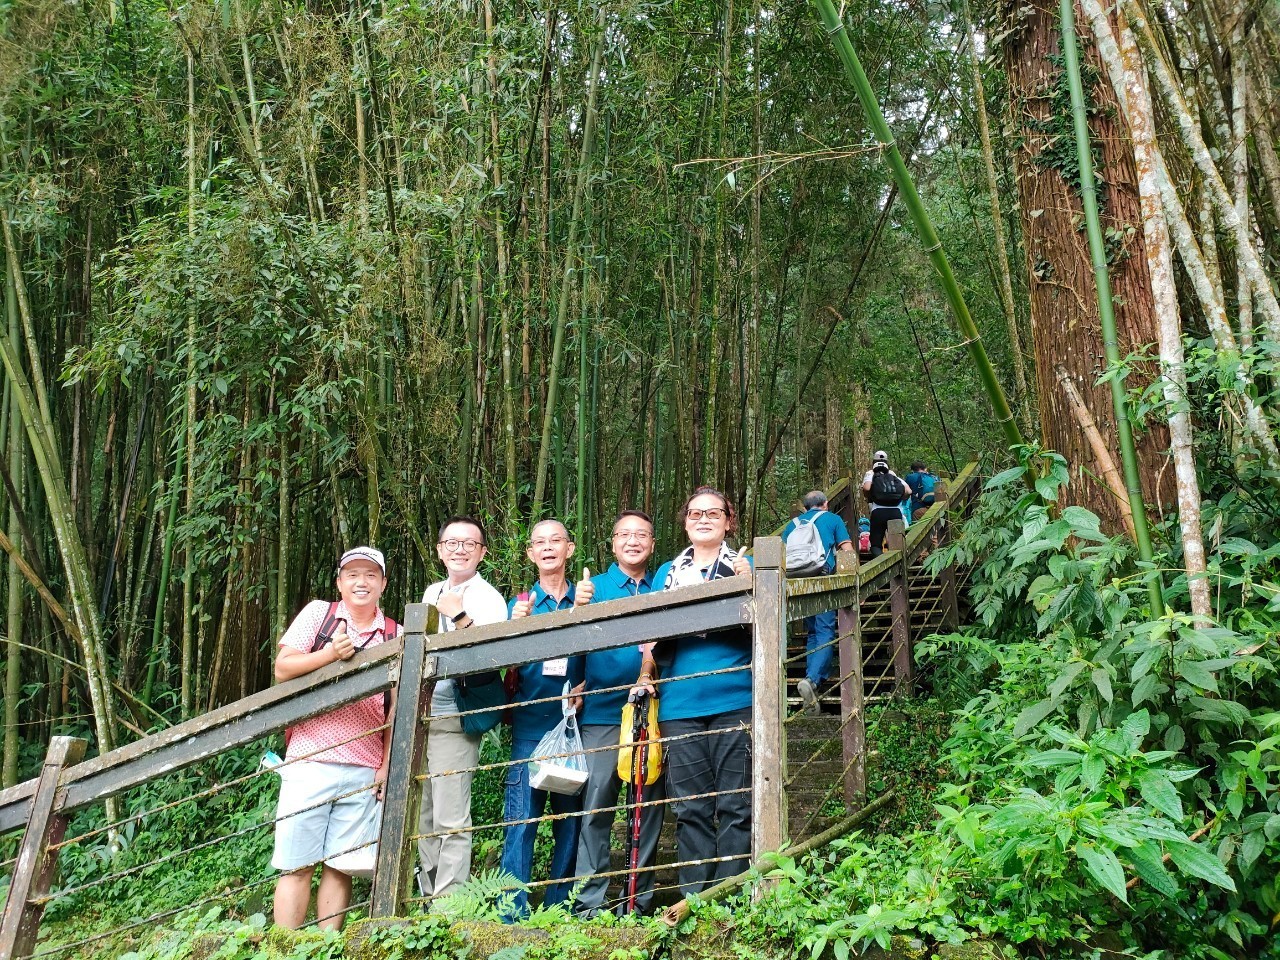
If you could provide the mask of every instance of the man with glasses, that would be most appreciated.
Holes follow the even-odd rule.
[[[507,824],[500,868],[526,885],[531,879],[537,825],[549,798],[552,814],[577,814],[581,809],[581,795],[569,796],[531,788],[528,762],[541,737],[560,722],[564,712],[559,698],[567,681],[572,689],[584,679],[582,656],[530,663],[517,668],[512,711],[512,756],[505,783],[504,818]],[[538,579],[532,588],[509,603],[511,619],[574,608],[576,590],[567,573],[567,563],[577,549],[564,525],[558,520],[544,520],[534,525],[526,555],[538,571]],[[580,825],[579,816],[566,816],[551,823],[554,842],[549,878],[556,882],[547,887],[544,906],[565,902],[570,892]],[[527,892],[519,889],[512,900],[511,915],[517,918],[528,914]]]
[[[592,652],[585,656],[584,704],[581,715],[581,730],[589,775],[583,801],[585,810],[577,854],[577,873],[587,877],[579,891],[575,910],[585,918],[599,913],[605,901],[610,878],[599,875],[610,871],[610,840],[622,783],[617,773],[618,750],[601,749],[619,745],[621,713],[633,683],[649,684],[653,677],[642,674],[643,646],[630,646]],[[649,593],[655,585],[647,564],[654,550],[654,527],[649,515],[639,510],[624,510],[617,516],[612,533],[612,550],[616,560],[607,571],[592,578],[591,597],[584,599],[589,590],[577,590],[578,604],[607,601]],[[655,861],[665,806],[644,807],[641,817],[639,867],[651,867]],[[648,912],[653,899],[654,872],[638,873],[636,906],[641,913]],[[644,789],[645,802],[664,799],[662,779]]]
[[[428,778],[424,783],[419,816],[419,887],[424,897],[445,895],[468,878],[471,862],[471,799],[472,769],[478,764],[481,735],[466,733],[459,716],[456,680],[446,679],[436,682],[431,703],[426,759]],[[444,522],[436,547],[438,556],[447,573],[447,578],[426,588],[421,602],[434,605],[439,613],[438,633],[507,620],[507,607],[502,596],[477,570],[487,551],[485,531],[479,521],[469,516],[454,516]],[[469,684],[495,682],[497,673],[468,676]]]

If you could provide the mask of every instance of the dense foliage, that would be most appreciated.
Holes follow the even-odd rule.
[[[1275,956],[1280,909],[1280,661],[1275,647],[1280,541],[1251,511],[1237,509],[1235,493],[1219,505],[1224,535],[1211,570],[1222,613],[1220,624],[1196,623],[1180,613],[1151,611],[1128,543],[1099,534],[1096,517],[1077,507],[1053,508],[1066,468],[1060,458],[1024,452],[1025,464],[994,477],[958,543],[934,555],[938,564],[952,557],[976,563],[971,592],[978,623],[962,633],[935,638],[927,650],[935,689],[959,703],[941,757],[951,775],[936,793],[937,825],[902,836],[850,837],[798,863],[784,862],[776,895],[752,904],[745,930],[764,943],[794,942],[796,955],[818,956],[830,947],[839,958],[899,931],[950,942],[990,934],[1041,952],[1074,953],[1087,943],[1154,957]],[[1034,490],[1022,484],[1030,469]]]

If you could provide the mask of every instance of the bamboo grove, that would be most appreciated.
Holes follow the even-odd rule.
[[[390,609],[437,577],[433,544],[441,519],[471,511],[491,525],[493,581],[506,589],[521,581],[523,533],[542,515],[566,518],[585,562],[597,570],[614,511],[633,504],[654,513],[665,547],[674,544],[674,509],[695,483],[716,483],[743,508],[743,539],[773,526],[800,492],[863,469],[876,446],[938,466],[1003,444],[913,223],[820,21],[803,2],[415,0],[405,4],[0,0],[0,200],[4,208],[5,393],[0,426],[6,565],[4,782],[12,782],[53,730],[91,730],[99,746],[261,688],[278,632],[305,600],[326,588],[343,545],[377,542],[391,561]],[[1061,450],[1077,465],[1074,494],[1117,523],[1133,523],[1113,456],[1116,427],[1099,331],[1052,0],[977,7],[885,0],[843,9],[843,22],[942,243],[1022,432]],[[1275,460],[1275,419],[1267,398],[1280,183],[1274,17],[1261,5],[1165,3],[1145,14],[1123,68],[1164,63],[1153,122],[1164,147],[1158,197],[1174,239],[1173,322],[1149,271],[1134,161],[1144,128],[1116,98],[1110,45],[1087,33],[1120,21],[1086,0],[1079,21],[1126,383],[1136,396],[1144,495],[1151,507],[1198,517],[1199,493],[1185,490],[1191,419],[1214,425],[1214,457]],[[1166,373],[1186,338],[1190,361],[1215,347],[1231,356],[1200,395]],[[1158,465],[1173,448],[1177,491]]]

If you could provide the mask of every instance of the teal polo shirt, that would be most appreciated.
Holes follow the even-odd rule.
[[[590,652],[585,657],[586,691],[634,684],[640,672],[642,658],[638,645]],[[654,577],[647,572],[638,582],[628,577],[615,562],[606,572],[594,576],[591,581],[594,586],[593,603],[603,602],[649,593],[654,589]],[[585,697],[581,720],[582,724],[619,725],[621,712],[630,691],[623,689]]]
[[[835,549],[840,543],[851,540],[846,524],[841,517],[829,510],[822,510],[811,508],[788,522],[784,529],[782,537],[785,544],[786,539],[794,529],[798,520],[812,521],[817,528],[827,555],[825,571],[830,572],[835,569]]]
[[[671,663],[662,674],[671,681],[659,685],[659,720],[663,721],[711,716],[752,706],[752,679],[750,669],[752,654],[752,637],[749,627],[735,627],[726,630],[683,637],[675,640]],[[671,565],[669,561],[657,570],[652,580],[661,590]],[[726,669],[732,667],[748,668],[728,673],[679,679],[708,671]]]
[[[544,676],[542,661],[526,664],[518,668],[515,700],[533,700],[561,696],[566,679],[572,688],[583,680],[583,656],[569,657],[566,676]],[[524,706],[515,706],[512,710],[512,735],[514,739],[538,740],[561,720],[563,714],[560,700]],[[575,593],[574,585],[570,580],[565,598],[558,601],[536,584],[529,590],[533,603],[531,615],[535,615],[573,608]],[[517,599],[513,599],[507,603],[509,618]]]

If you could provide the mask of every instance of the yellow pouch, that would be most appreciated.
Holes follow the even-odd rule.
[[[647,743],[643,753],[645,764],[643,774],[645,786],[653,784],[661,774],[662,764],[662,745],[659,741],[658,714],[658,703],[656,698],[650,696],[645,721]],[[624,783],[633,783],[634,771],[638,763],[632,745],[632,737],[636,704],[628,701],[623,708],[621,720],[620,748],[618,752],[617,774]]]

